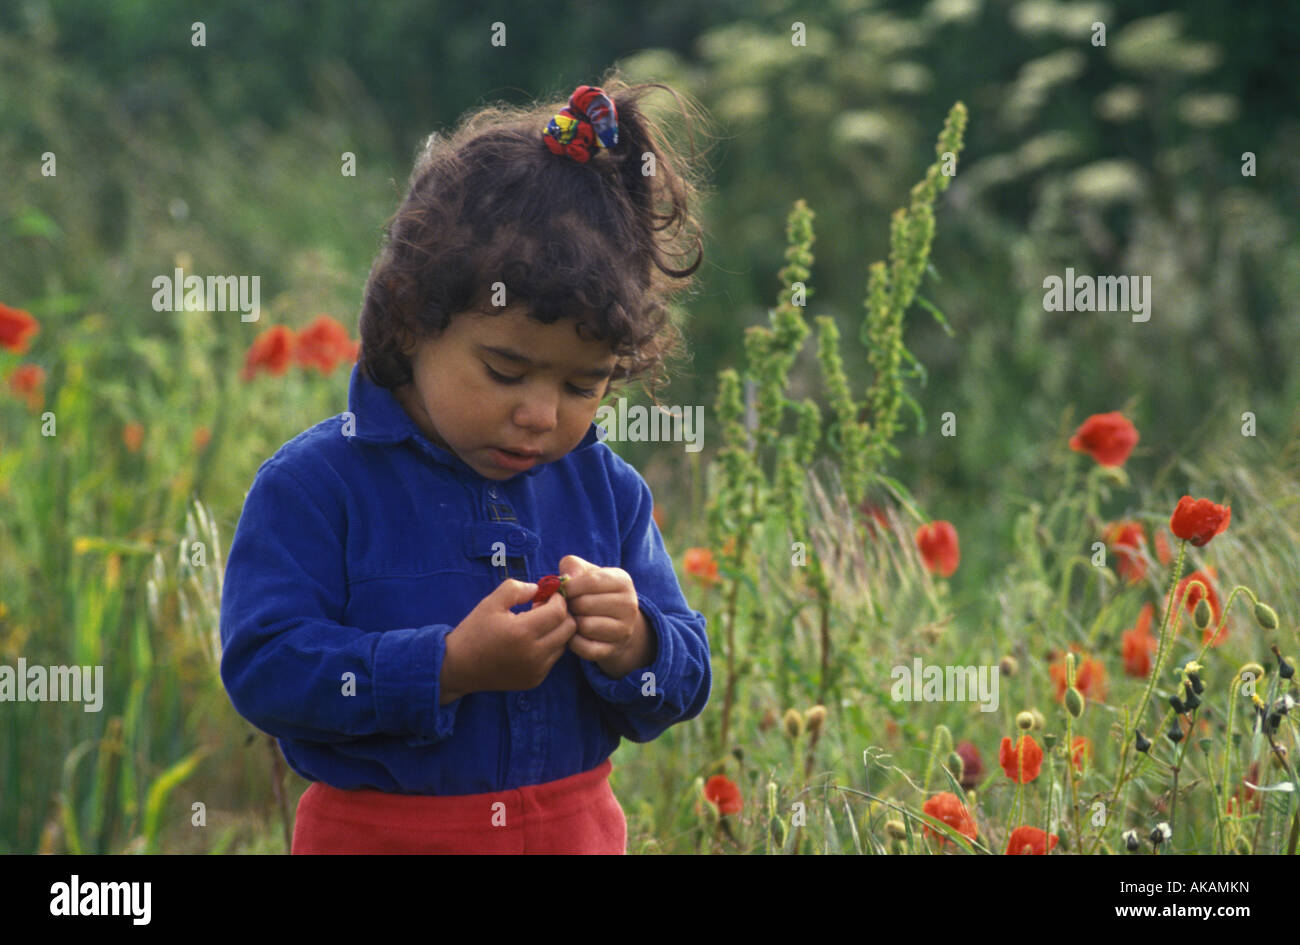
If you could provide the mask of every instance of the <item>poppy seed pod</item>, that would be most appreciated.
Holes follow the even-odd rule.
[[[1276,612],[1269,606],[1261,602],[1257,602],[1255,606],[1255,618],[1258,624],[1263,628],[1267,630],[1275,630],[1278,626],[1278,618]]]
[[[1042,713],[1038,709],[1034,708],[1029,710],[1033,721],[1033,730],[1040,730],[1040,731],[1045,729],[1046,721]]]
[[[787,735],[792,739],[796,739],[802,734],[804,723],[802,716],[797,710],[791,708],[786,711],[783,721],[784,729]]]
[[[1181,714],[1187,711],[1182,701],[1176,696],[1169,696],[1169,702],[1175,713]]]
[[[1074,687],[1070,687],[1066,692],[1064,699],[1064,703],[1067,710],[1072,717],[1077,720],[1082,716],[1085,706],[1085,700],[1081,693]]]
[[[1043,738],[1044,746],[1050,750],[1054,748],[1058,741],[1058,736],[1054,733],[1044,733]]]
[[[1171,727],[1166,734],[1166,737],[1176,744],[1183,739],[1184,733],[1176,715],[1171,723]]]
[[[1197,603],[1194,610],[1194,621],[1198,629],[1204,630],[1208,627],[1213,615],[1209,604],[1206,598],[1202,597]]]
[[[1188,711],[1194,710],[1201,705],[1201,701],[1194,691],[1189,688],[1184,691],[1184,705]]]
[[[1027,711],[1023,711],[1018,713],[1015,720],[1017,728],[1022,731],[1028,731],[1032,729],[1035,721],[1031,712]]]
[[[1152,831],[1150,838],[1152,843],[1157,845],[1163,842],[1167,842],[1172,836],[1172,830],[1167,822],[1160,822]]]

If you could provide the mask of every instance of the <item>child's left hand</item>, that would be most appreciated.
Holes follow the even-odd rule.
[[[620,679],[636,668],[650,665],[655,657],[652,635],[639,605],[637,593],[630,576],[621,568],[601,568],[575,555],[569,555],[560,560],[559,574],[570,576],[565,586],[568,610],[577,622],[577,631],[570,640],[569,647],[579,657],[594,662],[607,676]]]

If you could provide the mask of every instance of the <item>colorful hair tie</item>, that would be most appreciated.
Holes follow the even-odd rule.
[[[543,139],[552,153],[567,156],[579,163],[587,163],[593,154],[602,147],[609,148],[618,143],[617,111],[613,102],[602,88],[580,85],[571,95],[568,106],[555,115],[543,131]]]

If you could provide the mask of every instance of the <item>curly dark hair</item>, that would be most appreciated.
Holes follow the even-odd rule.
[[[576,319],[578,332],[610,343],[617,360],[609,391],[640,378],[652,398],[667,379],[665,364],[686,352],[683,338],[669,302],[689,286],[703,259],[703,242],[692,209],[705,192],[692,138],[689,164],[642,107],[641,100],[653,88],[664,88],[678,101],[689,133],[692,113],[707,128],[707,117],[667,85],[657,83],[629,86],[614,69],[598,83],[617,105],[618,143],[582,164],[548,151],[541,133],[562,105],[488,106],[465,117],[449,137],[432,134],[421,147],[401,206],[386,225],[384,247],[370,270],[360,317],[361,367],[375,384],[394,389],[412,381],[411,355],[417,340],[441,335],[458,312],[500,313],[506,309],[489,303],[503,284],[508,307],[525,303],[528,317],[549,325],[563,318]],[[697,249],[695,261],[681,269],[670,263]]]

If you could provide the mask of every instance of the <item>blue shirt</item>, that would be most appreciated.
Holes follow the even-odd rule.
[[[596,424],[570,454],[502,481],[490,480],[424,437],[390,391],[372,382],[353,367],[347,413],[322,421],[286,443],[258,468],[229,551],[221,601],[222,679],[236,710],[256,727],[276,737],[289,765],[303,777],[343,789],[369,789],[408,794],[453,795],[492,792],[552,781],[589,770],[611,755],[622,736],[643,743],[703,711],[711,689],[711,669],[705,617],[688,606],[652,515],[653,495],[640,475],[598,438]],[[507,577],[535,583],[570,553],[601,567],[620,567],[630,575],[655,646],[655,661],[617,680],[567,649],[541,685],[528,691],[478,691],[440,706],[440,679],[447,635]],[[494,543],[504,542],[506,565],[493,566]]]

